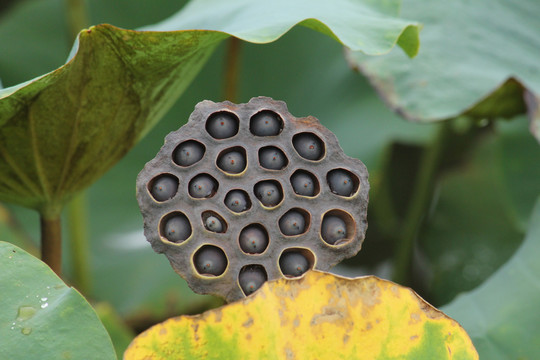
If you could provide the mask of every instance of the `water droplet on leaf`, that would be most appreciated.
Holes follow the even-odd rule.
[[[23,321],[27,320],[31,318],[35,315],[37,311],[34,307],[30,306],[22,306],[18,308],[17,320],[22,321]]]

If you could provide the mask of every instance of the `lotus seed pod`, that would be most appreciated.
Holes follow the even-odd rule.
[[[205,151],[205,147],[200,143],[191,139],[180,144],[175,150],[173,154],[173,160],[177,165],[184,166],[189,166],[195,164],[203,158]]]
[[[329,186],[332,192],[339,195],[344,196],[351,196],[354,190],[354,183],[351,175],[348,171],[340,169],[336,169],[329,172],[327,178]]]
[[[218,157],[218,167],[224,171],[229,173],[236,174],[241,173],[245,169],[246,163],[246,159],[244,154],[239,151],[230,151]]]
[[[306,159],[311,160],[320,160],[324,153],[324,146],[321,140],[315,135],[311,133],[302,133],[294,136],[293,141],[293,145],[296,150],[300,156]]]
[[[306,231],[306,226],[304,216],[299,212],[295,210],[290,210],[280,218],[279,223],[279,227],[281,231],[284,235],[291,236],[302,234]]]
[[[224,201],[226,206],[232,211],[236,213],[240,213],[248,209],[251,205],[251,203],[247,194],[247,193],[242,190],[231,190],[226,196]]]
[[[309,263],[306,257],[299,252],[293,251],[283,253],[279,261],[280,268],[282,273],[286,276],[291,277],[296,277],[301,275],[306,272],[309,268]]]
[[[210,216],[206,219],[205,223],[205,227],[210,231],[214,232],[219,233],[223,232],[223,226],[222,222],[216,217],[214,216]]]
[[[192,229],[188,219],[185,215],[181,214],[168,218],[165,223],[164,230],[164,235],[166,239],[172,242],[181,242],[187,239],[192,233]]]
[[[239,243],[242,250],[246,253],[255,254],[259,254],[264,252],[268,246],[269,240],[267,232],[260,226],[256,225],[249,225],[241,231],[239,238]]]
[[[289,112],[286,103],[258,96],[245,104],[234,104],[228,101],[217,103],[206,100],[199,103],[185,125],[167,135],[163,146],[155,157],[148,162],[137,178],[137,197],[144,220],[144,233],[154,250],[165,255],[176,272],[186,280],[191,289],[198,293],[221,296],[229,302],[237,300],[249,294],[265,280],[299,276],[309,269],[326,271],[344,259],[354,256],[361,248],[367,226],[367,206],[369,189],[367,170],[360,160],[351,158],[344,153],[335,136],[314,117],[296,117]],[[153,188],[164,173],[178,180],[176,194],[164,193],[169,184],[154,194]],[[351,189],[344,190],[336,171],[349,176]],[[182,220],[171,220],[179,215]]]
[[[189,185],[189,194],[194,198],[207,198],[213,196],[217,190],[218,185],[216,181],[210,176],[206,174],[200,174],[192,179]]]
[[[291,184],[295,193],[299,195],[306,196],[312,196],[316,195],[315,192],[315,182],[314,178],[310,175],[304,172],[295,172],[291,177]]]
[[[152,186],[151,193],[155,200],[162,202],[172,198],[177,192],[179,183],[177,178],[171,175],[165,174],[155,179]]]
[[[211,275],[218,276],[222,274],[225,270],[228,263],[227,258],[224,252],[220,248],[210,245],[206,245],[199,249],[196,253],[194,257],[195,266],[197,271],[202,275]]]
[[[261,111],[253,116],[250,121],[250,130],[254,135],[261,136],[273,136],[278,135],[281,131],[283,125],[282,121],[276,113],[269,111]]]
[[[251,294],[261,287],[263,283],[267,281],[267,274],[261,266],[247,266],[241,270],[239,276],[238,281],[245,295],[249,295]]]
[[[239,126],[238,120],[235,115],[227,112],[220,112],[212,115],[208,120],[206,124],[206,129],[211,136],[216,139],[222,139],[229,138],[237,134]]]
[[[282,191],[274,181],[263,181],[256,184],[254,190],[256,196],[263,205],[268,207],[272,207],[278,205],[282,201],[283,197]]]
[[[337,216],[331,215],[326,215],[323,219],[321,227],[321,236],[327,243],[331,244],[335,244],[341,240],[347,238],[347,233],[346,224],[344,220]]]
[[[274,170],[281,170],[287,165],[288,161],[284,153],[279,149],[275,147],[266,147],[259,150],[259,162],[262,167],[267,169]]]

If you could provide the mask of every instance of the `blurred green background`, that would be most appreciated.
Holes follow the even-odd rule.
[[[295,27],[276,42],[264,45],[241,43],[240,52],[237,100],[245,103],[252,97],[262,95],[285,101],[291,113],[297,117],[313,115],[335,133],[347,155],[361,159],[368,167],[371,186],[368,230],[363,249],[358,255],[335,268],[335,272],[351,276],[370,274],[392,279],[396,245],[411,207],[413,189],[419,180],[423,156],[440,138],[442,125],[448,135],[445,150],[427,189],[428,202],[418,227],[412,253],[410,273],[399,277],[433,305],[440,306],[450,302],[458,294],[475,288],[510,258],[523,240],[534,203],[540,192],[540,147],[527,129],[528,125],[524,115],[512,121],[470,121],[460,117],[445,124],[420,124],[407,122],[389,109],[364,77],[350,68],[345,58],[343,47],[333,39],[305,28]],[[87,215],[85,228],[89,239],[88,257],[91,282],[84,295],[107,311],[116,313],[137,332],[143,330],[151,324],[179,314],[196,313],[221,304],[219,299],[194,294],[172,269],[165,257],[154,253],[142,234],[142,220],[135,197],[135,178],[146,162],[153,158],[163,143],[164,135],[184,125],[197,102],[206,99],[224,101],[227,40],[217,49],[196,79],[168,113],[130,153],[87,191],[81,203]],[[0,10],[0,78],[4,87],[12,86],[55,69],[65,62],[72,44],[67,22],[65,2],[58,0],[22,0],[2,3]],[[106,23],[130,29],[158,22],[180,9],[186,1],[93,0],[86,3],[91,24]],[[7,204],[0,204],[0,239],[28,248],[39,245],[39,218],[36,212]],[[66,214],[64,224],[64,265],[67,282],[73,278],[74,267],[71,259],[69,219]]]

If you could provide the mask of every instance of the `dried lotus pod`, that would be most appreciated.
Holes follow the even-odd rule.
[[[166,255],[175,271],[183,277],[196,293],[219,295],[229,301],[234,301],[252,293],[265,281],[283,277],[298,277],[310,269],[327,270],[342,260],[354,256],[361,248],[367,226],[368,173],[361,161],[345,155],[334,135],[313,117],[297,118],[289,113],[285,103],[265,97],[257,97],[244,104],[202,102],[197,105],[187,124],[167,136],[164,145],[153,160],[147,163],[137,178],[137,197],[144,220],[145,235],[155,251]]]

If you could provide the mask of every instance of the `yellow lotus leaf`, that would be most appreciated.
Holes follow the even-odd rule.
[[[349,360],[392,359],[478,359],[478,355],[468,335],[458,323],[427,303],[410,289],[373,276],[350,279],[312,270],[299,279],[282,279],[265,283],[259,291],[243,300],[194,316],[182,316],[170,319],[147,330],[135,338],[124,355],[124,360],[193,359],[345,359]]]

